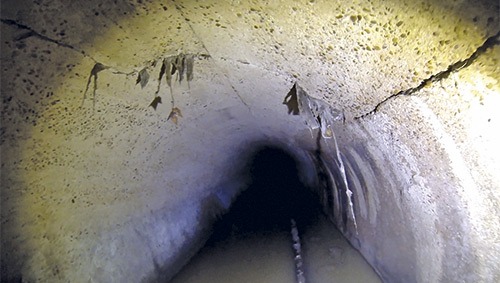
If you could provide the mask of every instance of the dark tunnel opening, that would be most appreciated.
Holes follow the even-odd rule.
[[[214,224],[211,236],[206,245],[212,245],[227,238],[232,235],[243,235],[275,231],[290,231],[290,220],[294,218],[301,233],[317,219],[322,210],[319,200],[315,194],[300,181],[297,160],[284,150],[276,147],[265,146],[255,152],[251,158],[248,167],[251,178],[248,188],[241,193],[230,207],[229,211]]]
[[[171,283],[226,282],[305,282],[331,282],[334,277],[336,282],[381,282],[377,274],[341,233],[328,217],[318,194],[319,188],[308,185],[306,170],[310,170],[294,154],[279,146],[266,144],[254,147],[247,156],[244,168],[242,173],[248,181],[247,186],[235,199],[225,214],[219,217],[208,231],[209,239],[189,260],[173,278]],[[292,224],[291,218],[295,220],[297,230]]]

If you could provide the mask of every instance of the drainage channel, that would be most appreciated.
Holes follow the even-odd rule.
[[[299,181],[296,163],[294,159],[284,151],[274,148],[264,148],[256,153],[249,168],[252,180],[248,188],[235,201],[228,212],[214,226],[212,235],[205,246],[199,252],[170,282],[181,283],[271,282],[276,283],[283,282],[314,283],[331,282],[381,282],[378,276],[357,250],[353,248],[322,212],[321,206],[317,197]]]
[[[252,283],[263,282],[284,283],[297,282],[294,255],[290,233],[285,231],[270,231],[255,233],[251,235],[235,235],[212,246],[205,246],[173,279],[170,283],[224,283],[245,282]],[[327,218],[321,215],[314,224],[310,226],[301,238],[304,274],[305,282],[323,283],[331,282],[339,283],[344,282],[382,282],[375,272],[358,251],[353,248]]]

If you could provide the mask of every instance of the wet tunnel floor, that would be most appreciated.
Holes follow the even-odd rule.
[[[362,257],[346,240],[321,211],[319,202],[311,191],[303,186],[300,181],[295,160],[284,151],[274,148],[264,148],[255,154],[249,165],[251,180],[249,187],[238,197],[231,207],[229,212],[216,222],[210,239],[194,258],[173,278],[172,283],[252,282],[295,282],[295,265],[290,219],[296,219],[302,243],[302,254],[304,262],[305,275],[307,282],[381,282],[378,276]]]
[[[281,283],[295,282],[295,270],[290,232],[286,231],[270,231],[244,235],[235,235],[212,246],[205,246],[170,283],[232,283],[236,282],[247,283],[260,283],[264,282]],[[360,282],[373,283],[382,282],[374,271],[357,250],[353,248],[327,218],[321,215],[317,222],[310,226],[302,238],[303,255],[305,268],[305,276],[308,283],[347,282]]]

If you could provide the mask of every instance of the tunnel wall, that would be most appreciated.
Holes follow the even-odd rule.
[[[207,228],[245,186],[244,162],[256,144],[271,143],[285,148],[298,158],[303,180],[324,197],[325,211],[386,282],[499,282],[499,188],[500,154],[497,149],[499,121],[499,48],[497,42],[481,49],[485,41],[498,42],[498,4],[494,1],[248,1],[131,1],[126,3],[3,1],[1,8],[2,57],[1,194],[2,281],[148,282],[171,277],[203,242]],[[338,148],[331,137],[317,141],[318,129],[311,129],[312,116],[289,114],[283,99],[296,82],[312,97],[343,112],[343,119],[331,124]],[[171,90],[164,77],[159,85],[163,59],[184,54],[194,57],[193,80],[173,81]],[[147,70],[150,80],[141,87],[140,70]],[[338,161],[345,167],[347,185],[343,183]],[[328,207],[328,197],[335,197],[340,205]],[[158,95],[163,99],[154,110],[151,104]],[[169,103],[173,94],[175,105]]]

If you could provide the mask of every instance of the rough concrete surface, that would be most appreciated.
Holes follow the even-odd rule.
[[[499,1],[317,1],[214,1],[47,1],[5,0],[1,4],[1,274],[2,282],[166,282],[196,251],[207,237],[205,230],[247,184],[246,161],[258,144],[273,144],[287,149],[300,160],[302,178],[323,197],[326,213],[386,282],[500,282],[500,153],[498,143],[500,90]],[[312,129],[317,115],[289,115],[283,100],[295,82],[321,107],[343,112],[342,118],[325,128]],[[164,58],[193,58],[192,78],[179,79],[179,62],[169,84],[170,63]]]

